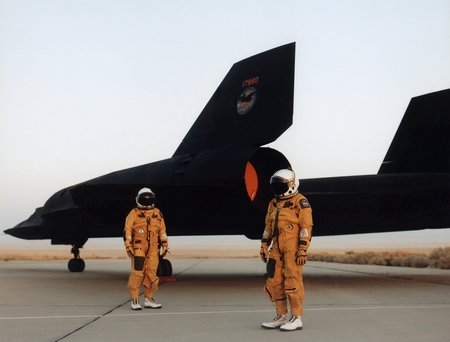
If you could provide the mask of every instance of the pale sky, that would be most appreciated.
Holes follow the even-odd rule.
[[[287,43],[296,42],[296,64],[294,124],[271,147],[283,153],[291,162],[299,178],[370,174],[377,172],[411,98],[450,87],[450,0],[351,1],[250,0],[244,1],[132,1],[0,0],[0,205],[0,232],[26,219],[54,193],[61,189],[107,173],[167,158],[171,156],[232,65],[240,60]]]

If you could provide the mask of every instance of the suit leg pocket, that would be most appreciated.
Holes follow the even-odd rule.
[[[274,259],[269,258],[266,266],[266,270],[267,272],[268,278],[273,278],[274,276],[276,264],[276,260]]]
[[[143,271],[144,267],[145,257],[139,256],[135,256],[134,259],[134,270],[139,271]]]

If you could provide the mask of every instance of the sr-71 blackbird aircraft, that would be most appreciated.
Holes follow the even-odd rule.
[[[111,173],[61,190],[52,196],[26,220],[4,233],[24,239],[50,239],[52,244],[71,244],[74,258],[69,261],[69,270],[75,272],[84,271],[84,262],[78,254],[88,238],[122,237],[125,217],[135,205],[135,196],[141,187],[149,187],[155,192],[158,206],[164,214],[169,236],[210,235],[244,235],[251,239],[261,238],[267,206],[272,197],[269,182],[270,176],[277,170],[290,167],[290,163],[283,154],[273,149],[262,146],[274,141],[292,124],[293,116],[295,49],[295,42],[259,54],[234,64],[171,158],[156,162]],[[300,180],[300,190],[309,200],[314,211],[314,235],[334,235],[450,227],[450,140],[447,135],[450,130],[450,89],[412,98],[378,174],[373,175]],[[171,275],[171,266],[167,259],[161,261],[160,275]]]

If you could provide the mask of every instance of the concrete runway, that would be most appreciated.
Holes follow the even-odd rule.
[[[271,320],[275,315],[274,306],[268,300],[263,292],[265,265],[257,258],[221,258],[217,259],[171,259],[176,281],[162,283],[154,299],[164,307],[158,310],[131,311],[126,284],[129,272],[129,261],[125,259],[87,260],[84,273],[70,273],[67,269],[67,261],[20,261],[0,262],[0,341],[128,341],[132,340],[173,341],[291,341],[295,339],[313,341],[448,341],[450,334],[450,270],[418,269],[308,262],[304,269],[306,296],[304,305],[303,330],[290,332],[260,328],[262,322]]]

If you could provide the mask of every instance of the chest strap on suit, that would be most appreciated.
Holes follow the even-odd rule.
[[[274,245],[276,245],[280,255],[280,261],[284,260],[283,259],[283,256],[279,247],[278,240],[280,230],[278,226],[278,219],[281,208],[278,202],[278,200],[276,200],[276,205],[277,209],[275,217],[273,230],[272,239],[274,239]]]
[[[273,232],[272,237],[277,237],[279,234],[278,221],[278,217],[281,209],[279,204],[277,200],[276,203],[276,205],[277,209],[274,222]]]

